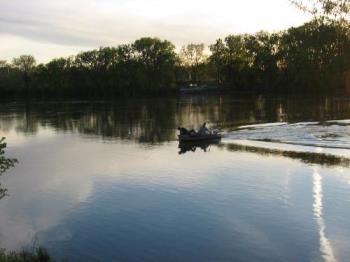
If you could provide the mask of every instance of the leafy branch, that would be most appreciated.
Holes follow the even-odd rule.
[[[6,158],[5,155],[5,149],[7,145],[4,141],[5,141],[5,138],[1,138],[0,141],[0,177],[6,171],[10,168],[14,166],[18,161],[17,159]],[[7,189],[1,187],[1,182],[0,185],[0,199],[2,199],[5,195],[6,197]]]
[[[345,19],[349,15],[350,11],[350,0],[289,0],[291,3],[304,12],[309,13],[316,17],[319,17],[331,19]]]

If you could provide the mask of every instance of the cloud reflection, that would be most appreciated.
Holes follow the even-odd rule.
[[[190,199],[204,203],[205,211],[213,215],[210,219],[218,219],[223,227],[230,225],[231,231],[225,228],[228,234],[238,234],[246,237],[243,243],[266,248],[254,252],[273,255],[282,252],[284,246],[289,246],[290,242],[282,242],[277,245],[275,239],[269,235],[275,226],[279,231],[283,225],[288,233],[292,224],[284,224],[284,220],[276,216],[276,205],[283,194],[288,197],[286,190],[294,191],[296,176],[292,176],[302,164],[298,161],[292,161],[282,155],[275,157],[254,156],[250,153],[236,154],[228,151],[235,148],[225,147],[225,151],[213,145],[213,151],[208,153],[198,150],[195,154],[177,155],[177,142],[155,146],[135,143],[131,141],[112,141],[103,143],[95,137],[89,139],[70,134],[41,132],[39,127],[38,136],[26,138],[12,149],[20,154],[21,163],[7,182],[12,196],[0,203],[0,217],[1,247],[17,248],[30,242],[35,235],[48,239],[51,243],[68,242],[78,234],[63,222],[73,220],[75,212],[78,225],[84,219],[79,212],[84,208],[92,212],[97,212],[93,205],[100,190],[99,185],[115,185],[107,192],[107,197],[111,197],[111,206],[134,211],[135,207],[144,210],[143,197],[153,195],[147,190],[166,192],[165,196],[171,194],[177,203],[185,191],[189,192]],[[325,228],[322,210],[322,178],[315,169],[313,175],[314,214],[319,230],[321,251],[326,261],[333,261],[334,255],[329,241],[325,235]],[[119,199],[120,206],[116,205],[117,201],[112,193],[117,189],[128,191],[132,189],[147,189],[145,195],[127,195],[135,201],[125,201],[125,207],[123,198]],[[261,223],[254,218],[277,219],[270,229],[266,223]],[[292,207],[295,203],[292,196],[285,199],[284,206]],[[291,240],[295,243],[305,235],[303,231]],[[302,208],[309,208],[310,202],[302,202]],[[206,200],[205,194],[196,196],[196,192],[202,193],[209,189]],[[288,166],[287,174],[289,180],[285,181],[286,166]],[[223,202],[222,213],[217,212]],[[296,216],[300,215],[300,209],[296,209]],[[232,201],[229,209],[224,206]],[[310,195],[310,187],[307,187],[307,194]],[[54,229],[55,234],[50,234],[50,229]],[[154,207],[154,203],[150,200],[149,205]],[[237,214],[240,206],[242,214]],[[309,173],[309,166],[304,169]],[[219,202],[219,207],[212,208]],[[293,225],[299,229],[301,225]],[[265,252],[267,247],[271,252]],[[16,139],[14,134],[11,140]],[[113,219],[114,213],[109,218]]]
[[[173,170],[177,169],[180,173],[185,171],[179,168],[176,161],[163,165],[171,158],[177,156],[176,145],[167,147],[160,153],[152,147],[143,147],[136,143],[102,143],[85,139],[83,144],[81,138],[71,135],[63,135],[54,137],[44,132],[39,132],[40,136],[25,138],[15,143],[15,134],[9,136],[10,152],[15,151],[21,164],[9,172],[4,181],[11,195],[0,202],[0,248],[13,249],[28,245],[34,237],[41,234],[58,225],[81,205],[93,201],[95,182],[107,180],[122,184],[142,185],[147,184],[156,186],[162,183],[182,187],[195,188],[197,184],[206,180],[208,176],[203,174],[199,180],[198,173],[191,176],[167,176],[168,169]],[[67,240],[72,234],[63,228],[58,236],[50,241]],[[212,169],[210,163],[204,157],[201,162],[202,169]],[[190,163],[192,159],[184,159],[184,161]]]

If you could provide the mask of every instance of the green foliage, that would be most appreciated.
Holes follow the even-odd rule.
[[[174,71],[175,63],[177,58],[174,45],[168,41],[155,38],[141,38],[133,43],[116,47],[101,47],[98,49],[79,53],[74,57],[54,59],[46,64],[41,64],[35,67],[28,66],[30,59],[26,56],[22,56],[18,59],[15,59],[16,65],[9,68],[10,72],[27,72],[22,85],[16,85],[9,83],[0,88],[7,89],[7,91],[20,92],[24,87],[28,87],[32,93],[77,94],[81,96],[95,96],[108,95],[112,93],[121,94],[133,94],[139,92],[154,92],[170,90],[174,82]],[[8,90],[7,86],[12,86],[13,90]],[[4,75],[0,73],[0,78]]]
[[[263,90],[274,90],[278,89],[284,92],[289,91],[313,91],[317,90],[334,91],[344,87],[344,76],[350,69],[349,55],[350,51],[350,35],[349,24],[342,21],[325,21],[321,19],[316,19],[297,28],[291,28],[284,32],[272,34],[263,31],[253,35],[230,35],[223,40],[219,39],[210,49],[212,53],[210,61],[216,69],[218,82],[230,88],[236,89]]]
[[[289,1],[300,9],[313,15],[316,17],[320,17],[330,19],[342,19],[346,18],[349,14],[350,10],[350,0],[291,0]]]
[[[14,251],[8,252],[5,251],[0,249],[0,261],[3,262],[51,262],[55,260],[51,259],[49,255],[45,249],[38,247],[40,248],[36,248],[32,251],[23,250],[18,252]]]
[[[332,92],[338,90],[345,90],[346,84],[346,76],[350,74],[350,24],[344,20],[329,20],[321,18],[317,18],[306,24],[277,33],[270,33],[262,31],[255,34],[247,34],[229,35],[223,39],[219,39],[209,47],[211,54],[207,57],[204,51],[206,47],[202,44],[191,44],[183,46],[179,54],[175,54],[175,46],[169,41],[146,37],[137,40],[130,44],[120,45],[116,47],[102,47],[98,49],[79,53],[75,56],[54,59],[48,63],[35,66],[35,59],[27,55],[14,59],[12,64],[0,60],[0,91],[5,94],[55,95],[53,96],[106,97],[112,95],[129,95],[152,93],[165,93],[174,92],[175,85],[184,85],[190,82],[209,83],[216,81],[217,85],[232,90],[261,92],[272,91],[286,92],[321,91]]]
[[[5,141],[5,138],[1,138],[0,141],[0,175],[2,175],[5,171],[11,167],[13,167],[17,160],[13,159],[6,158],[4,155],[5,153],[5,149],[7,145],[6,144],[4,141]]]
[[[13,167],[17,161],[16,159],[12,159],[6,158],[4,154],[5,154],[6,143],[4,142],[5,138],[1,138],[0,141],[0,176],[11,167]],[[0,186],[0,199],[1,199],[6,195],[7,189],[1,188],[1,183]]]
[[[14,89],[19,90],[23,89],[25,87],[22,75],[18,68],[14,68],[11,64],[6,63],[6,61],[2,61],[1,65],[0,66],[0,90],[2,94],[5,94],[13,91]]]
[[[36,65],[36,61],[34,57],[30,55],[21,55],[20,57],[16,58],[13,59],[12,63],[13,67],[20,71],[22,74],[23,81],[26,88],[30,88],[29,87],[31,80],[31,74]]]
[[[278,54],[282,73],[285,81],[299,86],[311,88],[324,89],[339,87],[343,85],[344,75],[350,68],[349,60],[350,44],[350,37],[349,30],[340,22],[332,21],[326,23],[320,20],[315,20],[297,28],[291,28],[281,36],[280,44]]]
[[[201,73],[203,70],[203,66],[206,62],[206,57],[204,53],[205,48],[204,44],[196,44],[192,43],[182,47],[179,55],[180,57],[181,64],[186,71],[187,71],[188,77],[188,81],[192,82],[192,81],[196,82],[201,80]]]
[[[162,87],[170,87],[174,79],[174,75],[173,75],[175,63],[176,58],[175,47],[172,43],[166,40],[162,41],[157,38],[147,38],[149,37],[136,40],[132,46],[133,53],[139,70],[138,71],[137,77],[139,77],[139,84],[142,88],[153,89],[158,89]]]
[[[21,55],[20,57],[16,58],[14,58],[12,63],[13,65],[13,66],[17,67],[20,71],[28,73],[35,67],[36,61],[34,57],[30,55]]]
[[[217,77],[217,81],[232,88],[251,88],[264,85],[272,85],[272,77],[277,77],[278,76],[276,52],[278,37],[276,34],[270,34],[266,32],[260,32],[253,35],[243,34],[245,35],[233,35],[227,36],[224,40],[220,39],[213,45],[209,46],[212,53],[209,61],[216,67]]]

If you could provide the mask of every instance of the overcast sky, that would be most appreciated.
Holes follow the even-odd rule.
[[[32,54],[41,62],[45,62],[55,57],[71,55],[83,50],[87,50],[103,46],[117,45],[121,43],[127,43],[143,36],[155,36],[172,41],[175,45],[179,46],[191,42],[213,43],[216,39],[232,33],[255,32],[261,30],[275,31],[302,24],[310,18],[290,4],[288,0],[179,0],[175,1],[165,0],[28,0],[0,0],[0,59],[10,60],[15,56],[22,54]]]

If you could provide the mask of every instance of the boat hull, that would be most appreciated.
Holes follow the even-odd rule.
[[[178,135],[178,138],[180,142],[188,142],[205,141],[220,140],[222,136],[219,134],[209,134],[207,135]]]

